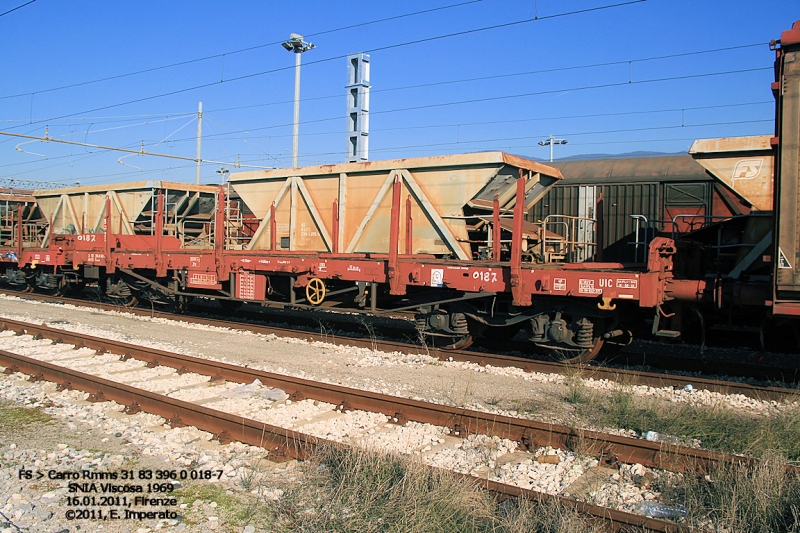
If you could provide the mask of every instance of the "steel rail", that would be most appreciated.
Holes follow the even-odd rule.
[[[342,444],[208,408],[88,374],[6,351],[0,349],[0,363],[6,367],[6,373],[22,372],[31,376],[35,380],[44,380],[57,383],[61,389],[77,389],[89,393],[91,401],[113,401],[126,406],[125,413],[132,414],[142,411],[161,416],[166,419],[172,428],[190,425],[211,433],[222,442],[238,441],[270,450],[272,459],[283,459],[287,458],[306,459],[321,444],[338,446]],[[633,526],[660,533],[676,533],[689,532],[689,528],[674,523],[598,506],[560,496],[556,496],[463,474],[458,476],[507,497],[525,497],[533,500],[552,501],[609,524],[613,531],[626,531]]]
[[[630,438],[556,424],[552,424],[382,394],[273,373],[166,351],[75,333],[69,331],[4,319],[0,319],[0,330],[11,329],[20,334],[26,333],[38,338],[48,338],[57,343],[62,342],[103,352],[118,353],[123,361],[132,358],[145,362],[150,367],[165,366],[177,369],[179,373],[191,372],[208,376],[215,380],[249,383],[257,379],[263,384],[284,390],[296,401],[308,398],[332,404],[340,411],[361,410],[383,413],[399,425],[410,420],[447,427],[457,436],[464,437],[470,434],[486,434],[517,441],[530,450],[545,446],[575,451],[598,456],[609,462],[639,463],[649,467],[679,472],[706,472],[716,462],[732,462],[751,463],[752,459],[677,445]]]
[[[274,334],[278,336],[320,341],[338,345],[361,347],[390,352],[429,355],[443,361],[450,360],[506,368],[520,368],[527,372],[578,375],[583,378],[602,379],[615,382],[655,387],[683,387],[689,383],[694,388],[724,394],[738,394],[758,400],[771,401],[800,401],[800,390],[771,386],[761,386],[732,381],[723,381],[693,376],[679,376],[653,372],[586,365],[565,365],[561,363],[537,360],[520,357],[463,350],[441,350],[434,347],[423,347],[414,344],[378,339],[360,339],[338,336],[334,337],[307,331],[236,321],[184,315],[139,308],[124,308],[111,304],[43,295],[14,294],[18,297],[58,303],[66,303],[116,312],[124,311],[139,316],[168,318],[173,320],[263,334]],[[694,363],[687,370],[704,370]],[[718,373],[724,373],[724,368],[717,368]],[[650,360],[656,356],[647,356]]]

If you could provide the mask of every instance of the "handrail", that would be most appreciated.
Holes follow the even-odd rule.
[[[634,245],[634,263],[640,262],[638,260],[639,249],[640,245],[644,245],[643,262],[647,261],[647,246],[649,242],[647,233],[650,228],[649,225],[650,223],[645,215],[633,214],[635,215],[629,215],[635,222],[635,232],[634,241],[627,243]],[[640,230],[642,226],[643,221],[644,231],[645,231],[644,240],[640,240]]]
[[[597,244],[593,237],[596,233],[597,221],[592,218],[557,214],[546,215],[541,224],[539,245],[544,262],[550,263],[547,244],[558,247],[563,244],[565,248],[563,254],[565,259],[576,261],[583,261],[594,255]],[[563,235],[556,230],[549,230],[552,226],[564,227]],[[559,235],[559,239],[546,236],[548,231]]]

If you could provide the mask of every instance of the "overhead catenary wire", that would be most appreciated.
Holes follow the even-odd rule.
[[[224,164],[232,164],[228,162],[185,157],[169,154],[154,153],[145,151],[144,148],[136,150],[80,142],[57,139],[48,136],[42,137],[9,132],[0,131],[0,135],[29,139],[45,142],[50,142],[70,145],[90,147],[102,150],[115,151],[138,155],[158,157],[203,163]],[[253,166],[250,168],[269,168],[271,167]]]
[[[371,89],[372,94],[423,88],[496,79],[501,79],[539,74],[544,74],[610,66],[614,66],[691,56],[765,46],[768,43],[750,43],[752,44],[739,45],[703,50],[664,55],[607,62],[553,68],[531,71],[508,73],[503,73],[486,76],[449,80],[381,89]],[[293,103],[293,99],[280,101],[207,110],[209,112],[220,112],[255,108]],[[307,102],[342,98],[341,94],[321,96],[301,99],[302,102]]]
[[[443,107],[512,99],[570,92],[592,90],[655,83],[729,75],[771,70],[773,67],[756,67],[756,68],[717,72],[675,76],[632,81],[627,81],[603,84],[580,86],[506,95],[502,95],[473,99],[437,103],[378,111],[371,111],[370,116]],[[341,114],[333,117],[301,121],[300,124],[307,124],[337,121],[342,120]],[[289,127],[291,123],[251,128],[247,129],[248,132],[268,130]]]
[[[0,12],[0,17],[7,15],[11,13],[27,6],[35,2],[37,0],[30,0],[25,3],[1,13]]]
[[[774,119],[754,119],[752,120],[714,122],[695,124],[686,124],[663,126],[618,129],[612,130],[561,132],[553,132],[554,135],[565,136],[606,135],[618,133],[631,133],[645,131],[669,130],[719,126],[723,126],[760,123],[772,123]],[[540,139],[547,134],[537,133],[518,137],[466,140],[438,143],[427,143],[423,145],[411,145],[391,147],[371,148],[373,152],[397,151],[415,148],[452,146],[480,143],[485,143]],[[340,155],[341,152],[326,152],[306,154],[305,158],[333,155]]]
[[[576,115],[546,116],[529,118],[471,122],[392,127],[388,128],[372,128],[371,132],[402,131],[424,129],[440,129],[457,127],[536,122],[551,120],[563,120],[638,115],[705,110],[761,105],[774,105],[774,101],[759,101],[701,106],[691,106],[676,108],[600,113],[596,113]],[[318,132],[305,134],[306,137],[330,135],[341,135],[341,130]],[[249,137],[257,139],[291,137],[287,135],[271,135],[267,137]],[[229,134],[248,133],[257,130],[251,129],[234,131]],[[212,134],[203,138],[213,141],[215,136],[220,137],[227,134]],[[195,138],[184,138],[174,140],[180,142],[193,141]],[[233,138],[216,140],[239,140],[239,138]]]
[[[194,168],[194,161],[190,164],[155,168],[142,171],[98,174],[81,177],[81,182],[85,183],[112,178],[117,178],[129,176],[139,176]],[[577,141],[570,144],[584,146],[596,146],[622,144],[639,144],[686,141],[694,141],[697,137],[681,137],[661,138],[590,141]],[[509,140],[530,140],[532,144],[508,144],[498,147],[506,150],[536,148],[535,142],[544,134],[533,134],[529,137]],[[386,147],[378,149],[380,151],[424,152],[428,151],[429,145],[425,145]],[[651,131],[662,129],[674,130],[680,128],[717,126],[725,123],[709,123],[701,125],[672,126],[645,128]],[[465,143],[443,143],[437,146],[445,151],[452,151],[457,150],[459,146]],[[304,160],[326,155],[341,155],[336,152],[303,155]],[[573,133],[559,133],[559,135],[572,135],[576,136],[596,134],[599,132],[575,132]],[[261,161],[261,159],[245,159],[242,163],[249,163]],[[625,133],[625,130],[618,130],[614,133]],[[771,122],[771,120],[762,120],[756,122]],[[749,121],[739,121],[736,123],[745,123]],[[67,179],[55,181],[70,181]],[[448,145],[453,147],[448,150]],[[615,158],[620,156],[610,156]]]
[[[486,76],[457,79],[372,90],[373,94],[473,82],[549,73],[561,72],[652,61],[715,53],[765,46],[766,42],[746,44],[663,55],[619,60],[615,61],[560,67],[530,71],[493,74]],[[183,111],[169,114],[149,114],[96,117],[66,117],[74,120],[93,121],[105,120],[112,122],[160,117],[179,118],[196,115],[196,112]],[[206,114],[271,106],[291,104],[294,100],[283,100],[279,101],[205,110]],[[341,94],[302,98],[301,102],[307,102],[342,98]],[[0,120],[0,122],[23,122],[25,126],[30,124],[29,119],[23,120]],[[40,123],[46,120],[52,121],[61,119],[37,119],[34,123]]]
[[[365,50],[365,52],[370,53],[430,42],[524,24],[617,8],[646,2],[648,0],[628,0],[628,1],[559,13],[551,15],[514,21],[419,39],[384,46]],[[139,98],[82,111],[30,122],[26,125],[38,124],[52,120],[57,120],[143,102],[175,95],[222,84],[234,82],[293,69],[295,66],[285,66],[269,70],[243,75],[225,80],[215,81]],[[346,58],[348,55],[340,55],[304,63],[304,67]]]
[[[769,119],[762,120],[714,122],[698,124],[692,124],[608,130],[558,132],[558,135],[574,137],[593,135],[606,135],[620,133],[683,129],[754,123],[770,123]],[[533,141],[542,137],[543,133],[536,133],[520,137],[496,138],[432,144],[384,147],[373,149],[378,152],[409,151],[424,149],[429,149],[432,145],[438,148],[455,147],[478,143],[495,143],[526,140]],[[140,155],[151,155],[190,162],[194,164],[196,160],[191,158],[166,154],[154,154],[145,152]],[[640,140],[612,141],[604,141],[579,143],[583,145],[596,145],[613,144],[623,142],[645,142]],[[340,155],[339,151],[308,154],[302,158],[309,159],[333,155]],[[151,169],[139,172],[147,173],[160,172],[173,169],[189,168],[193,165],[187,165],[175,167]],[[270,166],[256,165],[250,165],[245,163],[261,161],[263,159],[247,159],[239,166],[249,168],[271,168]],[[81,181],[86,181],[90,179],[99,179],[111,176],[128,175],[132,173],[122,173],[118,174],[107,174],[84,177]],[[204,160],[202,162],[235,166],[233,162]],[[121,149],[114,147],[97,147],[110,150],[140,153],[141,151]],[[686,140],[684,137],[679,139],[651,139],[646,142],[657,142],[677,140]],[[514,148],[528,148],[534,145],[525,145],[511,146],[505,145],[503,149]],[[19,134],[10,134],[15,137],[32,137]],[[69,141],[63,141],[67,144],[82,144]],[[269,156],[277,162],[279,158]],[[51,138],[50,142],[59,142]],[[23,172],[16,175],[23,175],[28,172]],[[9,133],[0,132],[3,136]]]
[[[375,92],[384,92],[402,90],[429,86],[446,85],[456,83],[463,83],[471,81],[477,81],[485,79],[492,79],[496,77],[500,78],[504,77],[519,76],[527,74],[528,73],[510,73],[506,74],[502,74],[494,76],[490,76],[474,78],[470,78],[463,80],[446,80],[439,82],[435,82],[428,84],[422,84],[403,87],[399,87],[384,89],[381,91],[372,91]],[[385,128],[384,130],[378,129],[374,129],[371,131],[383,131],[391,129],[396,130],[431,127],[447,127],[447,125],[438,125],[434,126],[411,126],[403,128]],[[231,135],[237,132],[223,132],[216,135],[211,135],[214,137],[223,140],[229,140]],[[484,123],[507,122],[518,122],[524,120],[546,120],[542,118],[543,119],[519,119],[511,121],[498,121],[484,122]],[[576,88],[572,89],[565,89],[553,91],[557,93],[565,93],[574,90],[588,90],[581,88]],[[739,46],[717,49],[720,50],[743,48],[749,46],[758,46],[756,45],[741,45]],[[433,104],[434,106],[449,105],[461,105],[463,102],[455,102],[451,103]],[[570,67],[555,69],[550,70],[565,70],[585,67],[589,66],[579,66],[575,67]],[[606,64],[622,64],[638,60],[625,60],[627,61],[612,62]],[[401,108],[402,109],[387,110],[387,112],[400,112],[407,109]],[[665,57],[673,57],[681,55],[691,55],[691,53],[686,53],[684,54],[674,54],[670,56],[662,56]],[[250,134],[248,133],[256,130],[252,129],[242,129],[241,132]],[[342,116],[338,116],[331,119],[325,119],[328,120],[342,120]],[[516,95],[508,95],[505,97],[519,97],[524,95],[514,96]],[[469,123],[465,124],[455,124],[452,126],[457,126],[471,124]],[[341,155],[341,151],[333,152],[336,155]],[[34,161],[33,164],[41,165],[41,162]],[[336,95],[335,98],[341,98],[341,95]],[[312,154],[308,157],[313,157],[317,154]],[[376,110],[373,114],[380,114]],[[208,114],[215,111],[207,111]],[[598,64],[597,66],[606,65],[604,64]],[[262,105],[272,105],[270,104],[259,104]],[[770,70],[765,68],[760,70]],[[539,71],[543,73],[548,71]],[[341,132],[336,132],[337,134],[341,134]],[[269,138],[277,137],[275,135]],[[271,126],[274,127],[282,127],[280,126]],[[180,139],[176,139],[176,141],[180,141]],[[399,150],[403,148],[395,148]],[[238,109],[236,108],[228,108],[231,109]],[[249,137],[252,138],[259,138],[257,137]],[[267,154],[268,157],[273,157]],[[388,150],[392,148],[385,148]],[[194,159],[190,159],[189,160],[194,161]],[[318,135],[324,134],[323,132]],[[609,142],[610,145],[613,142]]]
[[[773,101],[760,101],[704,106],[690,106],[679,108],[674,108],[608,113],[599,113],[579,115],[572,115],[541,117],[518,119],[459,123],[424,126],[415,126],[395,128],[387,128],[391,130],[403,130],[423,128],[440,128],[464,126],[499,124],[553,120],[634,115],[657,113],[680,112],[699,110],[719,109],[723,108],[758,105],[773,104]],[[42,161],[27,161],[0,166],[0,168],[25,164],[42,164]],[[277,163],[281,162],[280,157],[261,151],[263,155]],[[229,134],[211,134],[205,137],[209,140],[227,135]],[[189,138],[175,139],[174,142],[194,141],[194,137]],[[249,133],[257,129],[235,131],[231,133]],[[584,135],[589,133],[560,133],[560,135]],[[313,156],[338,154],[338,152],[312,154]],[[317,135],[338,134],[342,133],[341,132],[318,133]],[[223,121],[209,116],[209,118],[231,126]],[[401,148],[388,148],[385,150],[398,150]],[[59,165],[51,165],[46,168],[51,168]],[[280,134],[269,138],[281,137]],[[252,137],[258,139],[264,137]],[[379,151],[384,149],[375,149]]]
[[[0,96],[0,100],[46,93],[119,79],[205,61],[256,50],[267,47],[281,44],[285,39],[275,41],[192,59],[155,67],[148,68],[121,74],[39,90],[33,90],[17,94]],[[483,0],[470,0],[462,2],[413,12],[350,25],[308,34],[307,37],[313,37],[366,26],[454,8],[481,2]],[[36,0],[32,0],[25,4],[2,14],[8,13],[31,3]]]

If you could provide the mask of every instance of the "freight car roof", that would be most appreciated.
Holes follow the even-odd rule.
[[[10,194],[0,193],[0,202],[13,202],[22,203],[31,202],[31,203],[35,202],[35,198],[30,195]]]
[[[698,164],[690,155],[678,155],[637,158],[627,158],[571,161],[554,162],[550,164],[561,171],[565,177],[562,183],[567,184],[572,182],[589,183],[633,182],[700,181],[710,181],[714,178],[708,174],[702,165]]]
[[[122,191],[142,189],[164,189],[194,192],[208,192],[213,193],[218,190],[218,186],[208,186],[156,180],[147,180],[149,181],[132,182],[91,186],[67,187],[63,188],[38,190],[34,191],[33,195],[37,197],[56,196],[68,194],[93,193],[111,191]]]
[[[305,176],[345,173],[353,173],[377,171],[389,171],[395,169],[412,169],[446,167],[465,167],[491,164],[508,165],[562,179],[562,175],[556,168],[503,152],[495,151],[453,155],[371,161],[365,162],[275,169],[232,173],[228,180],[232,182],[254,179],[275,178],[296,176],[300,177]]]

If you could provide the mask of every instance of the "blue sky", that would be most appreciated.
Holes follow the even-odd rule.
[[[767,44],[800,17],[797,0],[406,0],[372,1],[38,0],[0,17],[0,131],[148,151],[194,158],[197,102],[203,101],[203,159],[217,161],[234,170],[236,160],[254,167],[290,166],[294,56],[279,45],[294,31],[317,46],[302,57],[300,165],[344,162],[346,59],[348,53],[370,52],[371,88],[370,160],[500,150],[545,160],[549,150],[536,144],[552,134],[569,141],[555,149],[556,157],[633,151],[686,152],[693,139],[772,133],[773,108],[770,84],[774,54]],[[0,136],[0,178],[86,185],[152,179],[195,182],[194,162],[124,154]],[[205,163],[201,173],[204,184],[218,181],[222,164]],[[0,0],[0,14],[26,3],[28,0]]]

